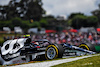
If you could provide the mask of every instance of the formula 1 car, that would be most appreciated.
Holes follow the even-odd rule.
[[[51,60],[59,57],[60,58],[63,56],[73,55],[77,56],[89,54],[95,54],[95,52],[80,48],[66,43],[60,44],[53,44],[46,39],[42,39],[37,41],[32,41],[32,43],[30,38],[19,38],[21,39],[8,40],[2,44],[4,45],[1,47],[0,63],[0,64],[5,65],[14,64],[21,63],[25,63],[33,60],[39,56],[42,55],[44,55],[46,59],[47,59]]]

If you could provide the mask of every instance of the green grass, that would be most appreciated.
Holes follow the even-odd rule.
[[[100,54],[99,56],[95,56],[83,59],[78,60],[76,61],[65,63],[59,65],[51,66],[54,67],[100,67]]]

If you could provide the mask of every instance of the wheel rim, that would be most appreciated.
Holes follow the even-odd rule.
[[[50,59],[54,59],[56,55],[56,52],[54,48],[52,47],[50,47],[47,51],[47,57]]]

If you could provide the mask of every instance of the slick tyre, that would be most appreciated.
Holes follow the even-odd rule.
[[[94,45],[95,44],[83,43],[79,45],[79,47],[84,49],[92,51],[96,51]]]
[[[53,45],[49,45],[46,49],[45,53],[45,57],[47,60],[51,60],[57,58],[61,58],[63,55],[64,50],[62,46],[60,45],[55,45],[57,44]]]

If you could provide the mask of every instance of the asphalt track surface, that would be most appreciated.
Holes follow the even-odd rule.
[[[72,58],[68,58],[68,55],[66,59],[55,60],[51,61],[48,61],[44,62],[46,61],[43,62],[33,63],[20,65],[14,66],[9,66],[12,67],[48,67],[60,64],[69,62],[74,61],[81,59],[90,57],[100,55],[100,54],[96,54],[98,55],[91,55],[79,57]],[[64,56],[64,58],[65,58],[65,57]]]

